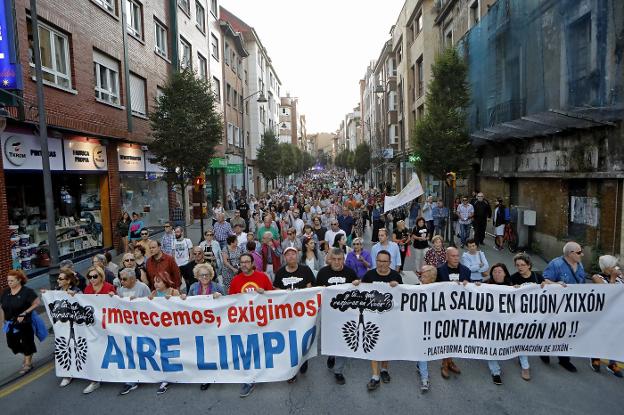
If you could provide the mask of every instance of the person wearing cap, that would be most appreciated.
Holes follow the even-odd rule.
[[[273,286],[276,289],[287,289],[291,290],[309,288],[314,284],[315,279],[312,271],[308,266],[298,263],[299,256],[298,251],[295,247],[287,247],[284,251],[283,256],[286,264],[280,268],[275,275]],[[308,364],[306,360],[302,365],[299,372],[303,374],[308,370]],[[292,383],[296,381],[296,375],[287,382]]]

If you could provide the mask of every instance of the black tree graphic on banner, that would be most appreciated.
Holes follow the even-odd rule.
[[[81,371],[86,362],[88,347],[86,338],[82,337],[75,337],[74,324],[89,326],[95,324],[94,313],[94,308],[91,306],[82,306],[76,302],[71,303],[67,300],[57,300],[48,304],[53,323],[60,321],[64,323],[70,322],[70,327],[69,337],[58,336],[55,340],[55,358],[58,364],[65,370],[70,370],[72,363],[72,357],[75,362],[76,370]]]
[[[376,345],[380,335],[381,330],[375,323],[364,321],[364,311],[366,310],[379,313],[388,311],[393,307],[392,294],[388,293],[381,293],[375,290],[369,292],[365,291],[354,290],[339,294],[331,300],[330,306],[343,312],[349,309],[354,309],[359,310],[359,318],[357,322],[353,320],[346,322],[342,328],[343,338],[351,350],[357,351],[361,344],[363,352],[368,353],[373,350]]]

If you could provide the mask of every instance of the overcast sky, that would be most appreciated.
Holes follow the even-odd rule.
[[[221,5],[240,18],[255,29],[267,50],[282,84],[282,95],[289,91],[291,96],[298,97],[301,110],[306,116],[308,133],[336,131],[345,114],[359,104],[359,79],[363,78],[369,61],[377,58],[385,41],[389,39],[390,28],[396,21],[405,0],[221,0]]]

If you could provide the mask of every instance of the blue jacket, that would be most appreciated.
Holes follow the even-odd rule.
[[[547,279],[553,282],[562,282],[566,284],[581,284],[585,283],[585,274],[583,266],[580,262],[577,265],[577,270],[575,274],[570,265],[565,260],[563,256],[561,256],[550,261],[550,262],[544,270],[542,274],[544,279]]]
[[[210,282],[211,289],[211,293],[219,292],[222,295],[226,295],[223,286],[219,283],[217,283],[213,281]],[[200,282],[194,282],[190,287],[188,292],[188,296],[194,296],[198,295]]]
[[[437,268],[437,277],[436,282],[446,282],[451,281],[449,277],[449,269],[446,262]],[[459,270],[459,281],[466,281],[470,282],[471,272],[469,268],[464,265],[460,263],[458,266]]]

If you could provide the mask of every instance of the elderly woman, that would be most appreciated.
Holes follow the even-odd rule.
[[[239,264],[240,255],[244,252],[237,244],[237,237],[234,235],[229,235],[226,240],[227,247],[221,252],[223,261],[223,270],[222,274],[223,278],[223,284],[226,290],[229,290],[230,283],[235,275],[239,273]]]
[[[437,268],[438,267],[446,262],[446,249],[444,248],[443,239],[440,235],[436,235],[431,239],[433,246],[431,249],[427,250],[424,256],[424,262],[428,265],[432,265]]]
[[[618,258],[611,255],[603,255],[599,257],[598,262],[601,272],[592,276],[592,280],[594,283],[605,284],[624,284],[624,278],[618,264]],[[620,369],[616,361],[610,360],[607,366],[607,370],[615,376],[619,378],[623,377],[622,371]],[[590,362],[592,369],[596,372],[600,372],[601,358],[592,358]]]
[[[14,354],[24,354],[22,369],[18,373],[25,374],[32,370],[33,366],[32,361],[33,355],[36,351],[34,339],[34,332],[32,324],[32,312],[39,306],[40,301],[36,293],[30,288],[25,286],[27,278],[23,271],[19,270],[10,270],[7,275],[7,280],[8,288],[4,290],[0,298],[1,309],[0,316],[0,320],[6,327],[5,329],[8,346]]]
[[[193,269],[193,275],[197,281],[191,285],[187,296],[206,295],[212,295],[214,299],[226,294],[222,285],[214,281],[215,273],[213,267],[207,263],[199,263]],[[186,296],[183,295],[180,297],[185,300]]]
[[[218,298],[223,295],[226,295],[223,286],[217,282],[214,281],[215,273],[213,267],[207,263],[199,263],[193,269],[193,275],[197,281],[191,285],[187,296],[210,295],[214,298]],[[200,390],[206,390],[210,387],[210,383],[205,383],[200,385]],[[188,297],[183,294],[179,297],[184,300]]]
[[[199,244],[200,248],[204,251],[204,256],[206,261],[211,264],[217,275],[221,273],[223,264],[220,245],[214,238],[214,230],[208,230],[204,232],[204,240]]]
[[[353,251],[346,255],[345,265],[355,271],[358,279],[361,279],[367,271],[371,269],[372,259],[370,253],[363,248],[363,238],[358,237],[353,240]]]
[[[145,283],[148,281],[146,273],[144,266],[140,266],[136,263],[136,259],[133,253],[125,253],[122,258],[118,275],[118,278],[114,281],[114,285],[117,287],[121,286],[120,279],[121,281],[120,275],[122,270],[129,269],[133,271],[137,280],[141,281]],[[143,250],[143,247],[139,248]]]

